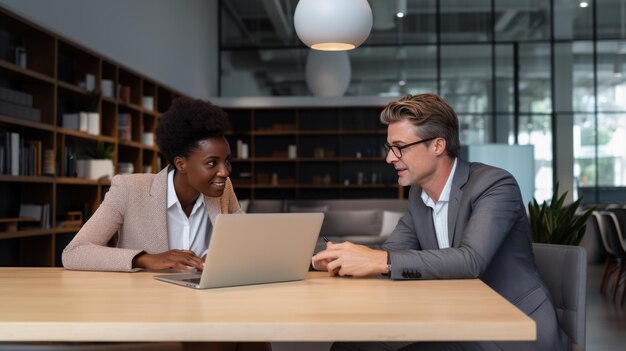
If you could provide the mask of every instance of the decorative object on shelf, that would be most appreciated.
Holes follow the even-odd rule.
[[[118,165],[118,174],[132,174],[134,171],[134,164],[131,162],[119,162]]]
[[[56,174],[56,168],[55,161],[56,163],[55,157],[55,153],[53,149],[47,149],[43,151],[43,167],[42,169],[43,175],[51,176],[55,176]]]
[[[372,184],[376,184],[378,177],[376,173],[372,173],[371,178],[371,182]]]
[[[288,158],[291,159],[296,159],[297,155],[297,149],[296,145],[288,145]]]
[[[143,173],[153,173],[152,170],[152,166],[150,165],[144,165],[143,168]]]
[[[576,213],[578,208],[582,201],[582,197],[568,206],[562,207],[568,193],[566,190],[559,198],[558,192],[559,186],[557,181],[552,199],[549,204],[546,200],[540,206],[534,198],[528,205],[530,229],[533,242],[538,243],[542,243],[566,245],[579,245],[585,234],[586,228],[586,222],[588,218],[595,209],[595,206],[578,215]]]
[[[95,75],[89,73],[85,75],[85,89],[89,91],[90,92],[94,92],[96,88],[96,80]]]
[[[356,177],[356,184],[359,185],[363,185],[364,183],[364,173],[360,171],[358,171]]]
[[[324,174],[322,181],[324,185],[330,185],[332,182],[332,178],[330,174],[329,173],[325,173],[327,174]]]
[[[100,135],[100,116],[98,112],[88,112],[87,115],[87,131],[89,134],[96,135]]]
[[[131,97],[131,90],[130,86],[122,85],[120,89],[120,99],[125,103],[130,103]]]
[[[296,7],[294,15],[294,26],[297,34],[302,42],[313,49],[327,51],[341,51],[354,49],[363,43],[367,38],[371,30],[373,21],[372,12],[367,0],[300,0]]]
[[[236,143],[237,151],[236,149],[237,154],[237,158],[242,159],[247,159],[249,156],[249,145],[241,140],[237,140]]]
[[[143,96],[142,99],[142,107],[147,110],[150,111],[154,111],[154,98],[151,96]]]
[[[82,212],[78,211],[68,211],[66,214],[66,219],[60,223],[59,224],[60,227],[77,228],[81,227],[83,223],[83,216]]]
[[[25,48],[23,47],[16,47],[15,50],[15,64],[22,68],[27,68],[27,53]]]
[[[154,144],[155,136],[153,132],[144,132],[142,135],[142,143],[149,146],[153,146]]]
[[[334,97],[343,96],[349,85],[351,77],[351,67],[349,58],[347,52],[328,52],[309,50],[306,63],[305,72],[307,86],[313,95],[325,97]]]
[[[112,98],[114,97],[113,90],[113,80],[103,79],[101,81],[101,93],[103,97],[108,97]]]
[[[99,141],[97,142],[95,152],[91,152],[94,159],[80,160],[76,161],[76,169],[77,177],[91,179],[104,179],[113,177],[114,171],[112,157],[114,149],[113,145]]]

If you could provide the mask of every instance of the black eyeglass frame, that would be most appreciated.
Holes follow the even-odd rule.
[[[432,137],[425,139],[421,140],[411,143],[400,146],[396,145],[392,145],[386,142],[384,144],[385,149],[388,155],[389,151],[390,151],[399,159],[403,158],[402,157],[402,149],[412,146],[431,141],[438,138],[439,137]],[[397,150],[397,154],[395,150]]]

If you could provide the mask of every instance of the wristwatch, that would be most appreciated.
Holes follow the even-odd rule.
[[[391,272],[391,268],[390,255],[388,251],[387,252],[387,269],[386,273],[381,274],[384,276],[390,276]]]

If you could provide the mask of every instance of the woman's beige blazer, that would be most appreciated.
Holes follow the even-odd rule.
[[[156,174],[144,174],[118,175],[113,178],[110,189],[98,209],[64,250],[62,256],[63,265],[66,269],[104,271],[133,271],[132,259],[141,252],[158,253],[169,250],[168,243],[166,206],[167,202],[167,168]],[[232,184],[228,178],[224,194],[220,198],[204,197],[211,223],[214,223],[216,216],[221,213],[242,213],[241,209],[233,190]],[[116,247],[108,247],[107,244],[116,233],[119,233]]]

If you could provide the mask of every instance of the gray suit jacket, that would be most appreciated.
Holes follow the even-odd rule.
[[[563,332],[559,328],[554,308],[550,300],[549,295],[536,270],[529,232],[529,223],[518,185],[513,176],[504,170],[478,163],[469,163],[458,160],[453,180],[448,207],[448,225],[450,248],[439,249],[434,228],[431,209],[424,204],[421,198],[422,189],[415,186],[411,188],[409,195],[409,211],[403,216],[383,247],[389,253],[392,266],[391,279],[452,279],[479,278],[537,322],[537,342],[527,347],[536,350],[564,350]]]

